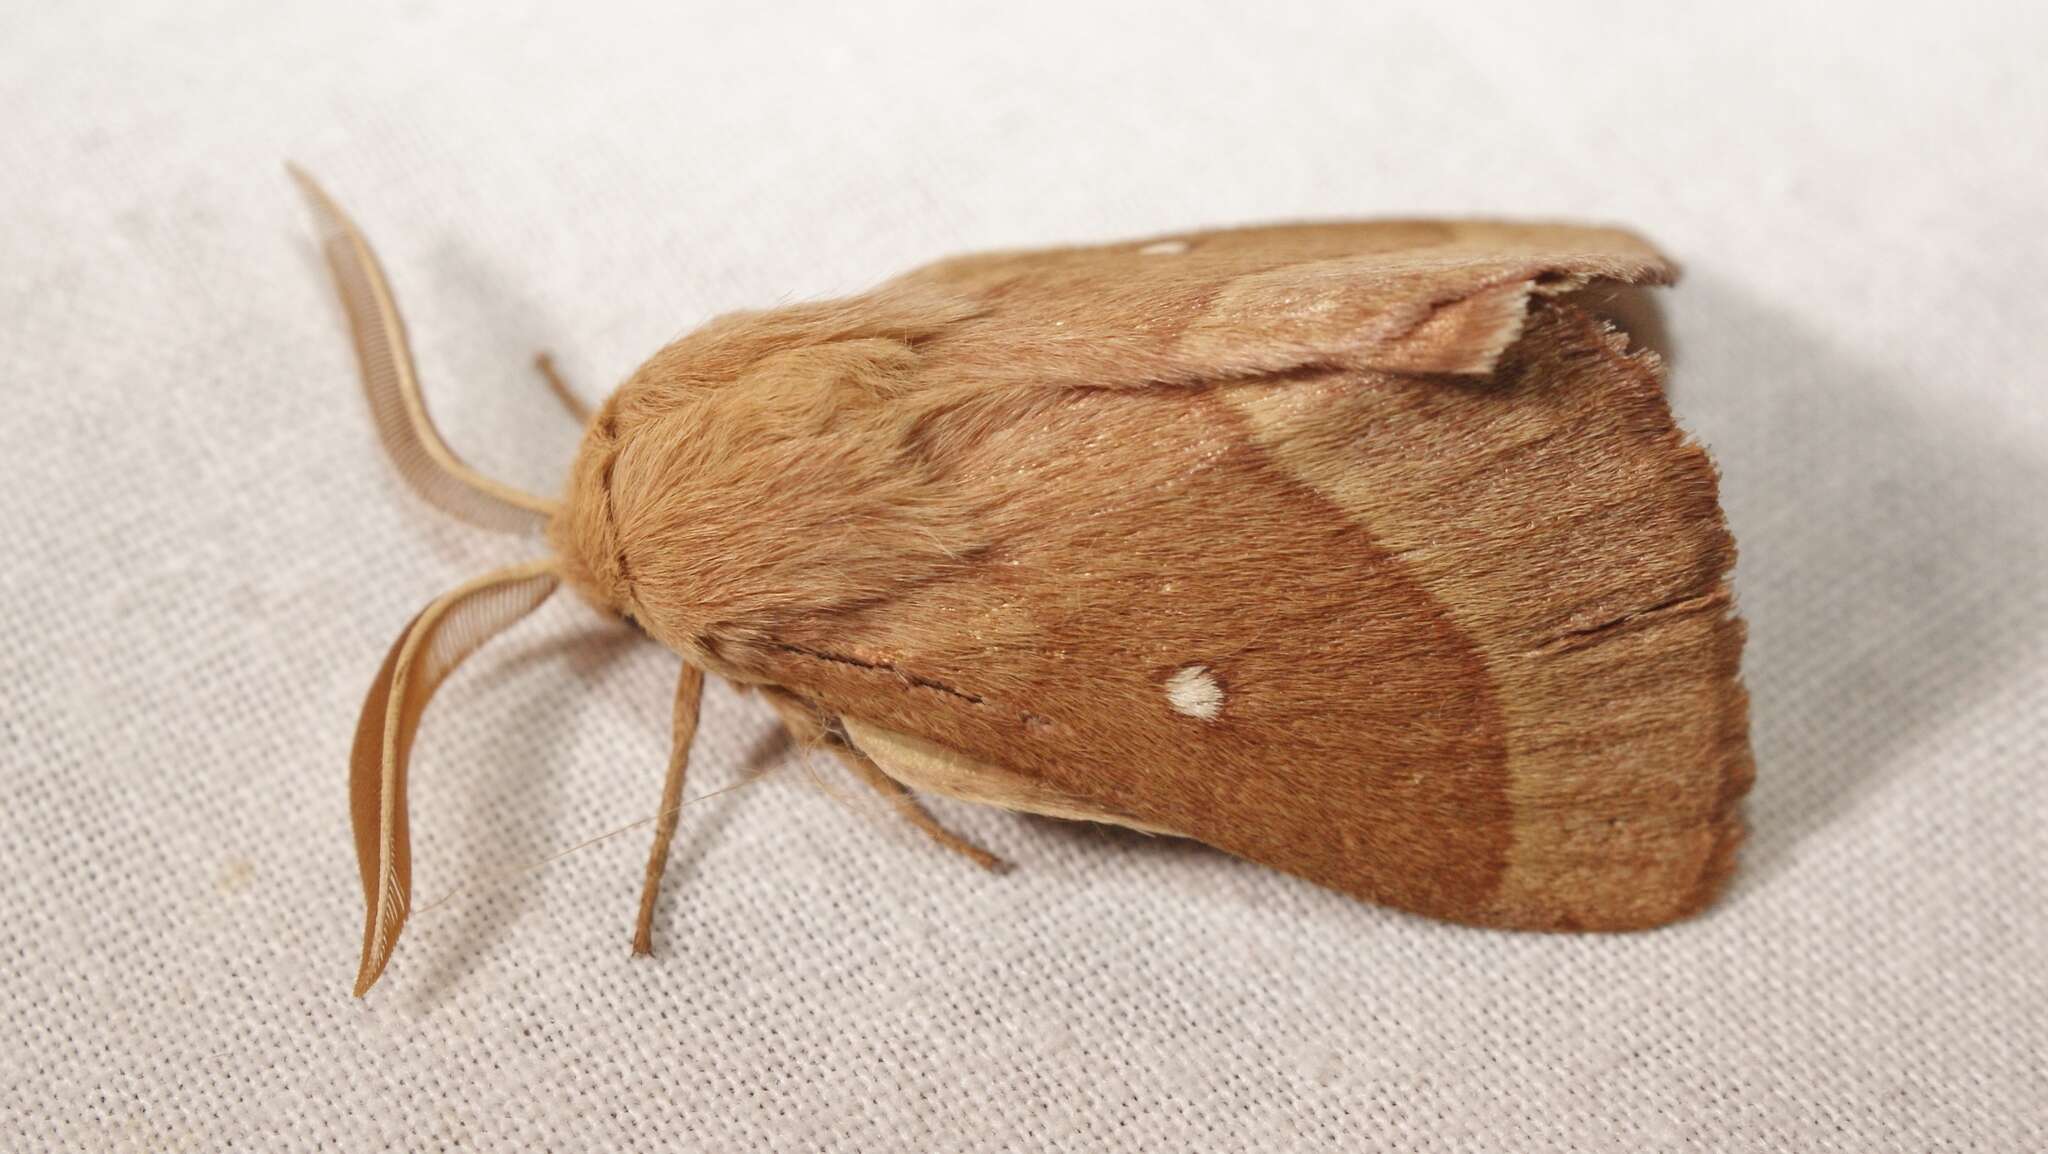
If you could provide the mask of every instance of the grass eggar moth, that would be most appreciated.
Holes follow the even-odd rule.
[[[560,501],[516,492],[467,468],[432,429],[387,284],[361,235],[332,201],[301,176],[320,217],[382,436],[405,475],[436,505],[484,524],[543,527],[553,555],[474,580],[430,604],[393,646],[365,704],[352,763],[353,812],[368,908],[357,993],[381,974],[410,902],[404,775],[416,722],[434,688],[463,656],[564,584],[682,655],[674,751],[635,941],[644,950],[705,672],[759,691],[801,740],[831,748],[937,840],[987,865],[995,860],[932,822],[911,791],[1191,838],[1355,896],[1459,923],[1534,929],[1636,929],[1682,918],[1710,901],[1732,867],[1751,764],[1728,574],[1734,556],[1710,461],[1672,422],[1658,361],[1588,306],[1589,288],[1665,284],[1672,266],[1633,234],[1603,228],[1456,221],[1388,221],[1239,228],[1111,245],[947,259],[853,297],[719,317],[654,354],[594,412]]]

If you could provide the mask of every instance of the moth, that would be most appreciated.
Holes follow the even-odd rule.
[[[429,603],[391,648],[363,706],[351,761],[352,814],[367,907],[356,994],[376,982],[404,925],[410,894],[406,785],[409,750],[428,698],[460,660],[564,585],[681,655],[672,752],[634,940],[644,953],[707,672],[760,693],[800,741],[832,750],[936,841],[988,867],[999,862],[934,822],[919,793],[1196,840],[1369,901],[1475,926],[1618,931],[1670,923],[1709,904],[1733,868],[1752,769],[1729,574],[1734,554],[1709,457],[1676,427],[1663,392],[1663,366],[1596,307],[1602,288],[1668,284],[1674,266],[1627,231],[1557,224],[1392,220],[1234,228],[1116,244],[943,259],[852,297],[721,316],[653,354],[594,412],[560,499],[527,494],[476,473],[449,448],[430,420],[390,288],[360,230],[302,173],[349,318],[376,425],[404,477],[434,505],[484,525],[543,531],[550,554],[475,579]]]

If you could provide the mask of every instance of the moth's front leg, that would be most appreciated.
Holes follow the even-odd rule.
[[[633,953],[644,956],[652,954],[652,922],[662,877],[665,871],[682,801],[685,773],[699,718],[704,677],[701,668],[685,663],[681,671],[673,708],[672,752],[666,775],[661,805],[656,820],[656,832],[645,869],[642,894],[635,929]]]

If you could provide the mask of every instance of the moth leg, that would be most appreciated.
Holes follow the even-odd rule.
[[[940,847],[966,858],[991,872],[1007,872],[1010,863],[946,829],[917,799],[910,789],[889,775],[844,736],[837,719],[823,713],[816,705],[779,687],[759,686],[755,689],[772,705],[795,741],[801,746],[826,746],[842,759],[853,772],[890,802],[896,811]]]
[[[671,845],[677,826],[688,759],[698,724],[704,677],[702,670],[685,663],[680,674],[674,703],[672,746],[653,843],[646,866],[633,943],[633,954],[644,956],[652,954],[652,923],[661,880],[667,865]]]
[[[553,361],[550,353],[543,351],[536,354],[534,363],[550,390],[576,420],[582,424],[587,424],[592,416],[592,410],[569,386],[559,372]]]
[[[940,847],[966,858],[990,872],[1001,873],[1010,870],[1010,863],[945,828],[906,786],[891,777],[863,752],[841,739],[831,746],[854,772],[891,803],[898,813]]]

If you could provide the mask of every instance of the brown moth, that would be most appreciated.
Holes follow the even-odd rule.
[[[1668,284],[1673,267],[1642,239],[1608,228],[1457,221],[1379,221],[1228,229],[1123,244],[947,259],[850,298],[722,316],[653,355],[592,415],[563,500],[525,495],[473,473],[432,429],[389,289],[361,235],[329,198],[300,177],[320,214],[382,436],[410,481],[439,506],[488,524],[543,526],[555,555],[476,579],[433,602],[399,637],[365,702],[352,763],[353,813],[368,910],[356,993],[377,980],[402,927],[411,891],[404,787],[409,747],[428,696],[460,659],[565,583],[596,607],[629,618],[682,657],[674,746],[634,942],[644,952],[706,671],[762,693],[800,740],[829,747],[938,841],[988,866],[996,859],[938,827],[910,790],[1191,838],[1359,897],[1439,918],[1500,928],[1617,930],[1656,926],[1702,909],[1732,869],[1752,767],[1728,574],[1734,556],[1709,459],[1673,425],[1659,363],[1589,306],[1589,287]]]

